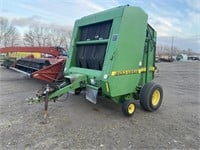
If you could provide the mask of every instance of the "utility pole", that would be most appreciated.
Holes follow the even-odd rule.
[[[173,53],[174,43],[174,36],[172,36],[171,45],[171,62],[172,60]]]

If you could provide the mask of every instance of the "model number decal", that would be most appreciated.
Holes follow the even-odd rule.
[[[132,74],[139,74],[145,72],[146,72],[146,68],[145,67],[141,68],[132,70],[128,70],[116,71],[112,71],[111,76],[127,75]],[[149,70],[150,71],[155,71],[155,68],[154,67],[150,67]]]

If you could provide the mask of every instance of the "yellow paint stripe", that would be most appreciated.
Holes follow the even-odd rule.
[[[106,84],[106,91],[109,92],[109,86],[107,81]]]
[[[112,71],[111,76],[127,75],[132,74],[139,74],[147,71],[148,70],[144,67],[142,68],[132,70],[128,70],[116,71]],[[155,67],[151,66],[153,67],[149,67],[148,71],[155,71]]]
[[[140,68],[139,70],[138,68],[138,73],[146,72],[146,68]]]
[[[150,67],[149,66],[149,71],[155,71],[156,70],[154,66]]]

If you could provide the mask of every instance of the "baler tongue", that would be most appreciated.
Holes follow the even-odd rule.
[[[68,93],[70,91],[75,90],[81,88],[82,85],[84,85],[84,81],[85,83],[87,78],[86,75],[80,74],[70,74],[69,76],[65,76],[65,81],[59,84],[55,85],[51,85],[47,84],[47,86],[38,92],[37,95],[40,99],[43,98],[45,105],[44,117],[45,119],[47,115],[48,105],[48,101],[50,100],[54,100],[66,93]]]
[[[59,85],[57,85],[58,89],[54,91],[49,95],[49,99],[54,99],[59,97],[68,92],[76,89],[81,88],[82,83],[86,82],[87,77],[85,76],[87,75],[79,74],[70,74],[69,76],[65,76],[65,80],[67,80]]]

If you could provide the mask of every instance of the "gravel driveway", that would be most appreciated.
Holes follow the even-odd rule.
[[[164,96],[163,103],[158,111],[151,113],[143,111],[137,103],[137,109],[135,113],[132,117],[128,118],[122,114],[120,105],[115,103],[108,99],[99,98],[98,103],[95,105],[85,100],[83,92],[81,95],[65,95],[59,99],[56,103],[50,101],[49,108],[49,116],[47,124],[42,124],[43,118],[43,103],[38,103],[29,105],[26,100],[29,97],[33,97],[36,91],[46,83],[36,80],[30,79],[19,73],[2,68],[0,68],[0,144],[1,150],[16,149],[37,149],[41,150],[48,149],[103,149],[153,149],[200,149],[200,111],[200,62],[177,62],[175,63],[158,63],[159,73],[156,75],[155,82],[159,83],[164,88]]]

